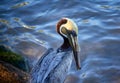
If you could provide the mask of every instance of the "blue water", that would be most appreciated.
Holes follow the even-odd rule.
[[[77,24],[79,28],[79,42],[81,49],[80,57],[81,61],[82,69],[78,71],[75,71],[75,67],[73,63],[71,70],[65,82],[66,83],[120,83],[120,0],[83,0],[79,1],[77,0],[65,1],[53,0],[49,1],[41,0],[1,0],[0,3],[0,44],[4,44],[8,46],[14,51],[18,53],[20,53],[26,56],[29,60],[30,61],[32,61],[31,66],[31,68],[35,64],[37,59],[41,57],[42,56],[37,56],[43,54],[47,48],[51,47],[55,49],[59,47],[60,46],[62,42],[62,38],[58,35],[55,28],[56,28],[56,22],[63,17],[67,17],[73,19]],[[25,27],[27,28],[22,28]]]

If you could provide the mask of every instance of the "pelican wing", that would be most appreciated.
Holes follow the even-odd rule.
[[[34,68],[32,72],[31,71],[32,75],[32,83],[56,83],[56,82],[58,83],[58,79],[59,81],[59,83],[61,83],[63,82],[66,76],[67,72],[70,68],[72,61],[72,56],[70,51],[66,52],[62,52],[58,53],[56,51],[50,50],[49,51],[49,52],[42,57],[44,58],[40,59],[40,60]]]

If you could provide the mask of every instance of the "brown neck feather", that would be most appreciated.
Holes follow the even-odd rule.
[[[70,46],[68,39],[61,34],[60,31],[60,26],[63,24],[67,23],[67,19],[64,18],[62,19],[58,22],[56,28],[57,26],[57,32],[63,37],[64,41],[60,48],[61,50],[65,50],[69,48]]]
[[[68,40],[68,39],[63,36],[62,36],[64,40],[63,44],[60,46],[61,47],[57,49],[57,52],[66,51],[67,51],[71,50],[69,41]]]
[[[61,49],[68,49],[70,46],[70,44],[67,38],[63,37],[64,41],[62,45],[61,44]]]

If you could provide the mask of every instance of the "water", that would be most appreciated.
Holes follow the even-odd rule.
[[[64,1],[54,0],[50,1],[38,0],[14,0],[16,1],[10,0],[1,0],[0,5],[0,40],[1,44],[4,44],[9,46],[15,51],[22,54],[27,55],[25,56],[29,58],[29,61],[33,61],[33,63],[31,63],[31,67],[36,63],[35,60],[39,57],[41,57],[37,55],[43,54],[46,50],[46,48],[51,47],[55,49],[59,47],[62,41],[62,38],[56,33],[56,29],[55,29],[57,21],[63,17],[67,17],[73,19],[77,24],[79,28],[79,42],[81,49],[81,56],[80,54],[82,69],[79,71],[74,71],[75,67],[73,63],[71,71],[69,74],[65,82],[66,83],[120,83],[120,60],[120,26],[120,0],[90,0],[84,1],[86,0],[77,1],[79,0]],[[25,27],[27,28],[22,28]]]

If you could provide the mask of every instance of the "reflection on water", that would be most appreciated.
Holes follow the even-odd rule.
[[[32,59],[36,59],[37,55],[39,55],[43,53],[47,47],[49,47],[58,48],[62,39],[56,32],[56,31],[55,27],[58,20],[63,17],[67,17],[73,19],[77,24],[79,28],[79,41],[81,48],[81,53],[80,57],[81,59],[82,69],[79,71],[74,72],[74,63],[73,65],[70,73],[65,82],[66,83],[120,83],[120,66],[119,62],[120,58],[119,53],[120,55],[120,4],[119,6],[120,2],[119,0],[94,0],[96,1],[91,0],[85,1],[86,0],[77,1],[79,0],[66,1],[62,1],[56,0],[48,1],[40,0],[42,1],[28,0],[15,0],[17,1],[11,0],[2,0],[0,3],[0,40],[1,44],[5,44],[10,46],[15,50],[14,48],[18,48],[19,46],[19,52],[24,53],[22,54],[29,53],[26,55],[32,55],[27,57],[32,57]],[[25,53],[20,49],[24,49]],[[22,27],[26,27],[28,29],[26,29]],[[31,48],[27,48],[31,45]],[[40,53],[39,50],[43,50]],[[34,43],[34,45],[33,45],[30,43]],[[30,54],[33,53],[33,55]]]

